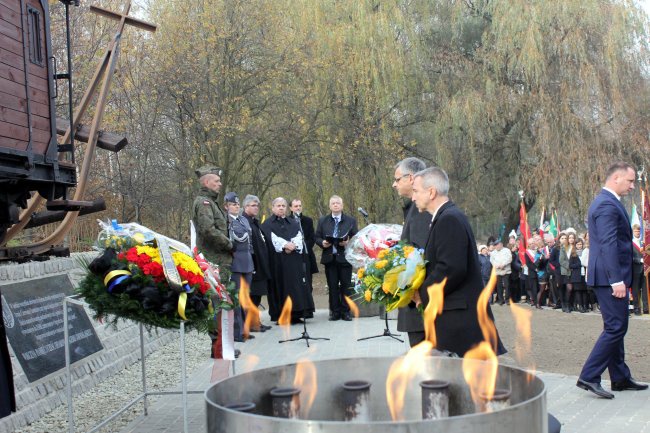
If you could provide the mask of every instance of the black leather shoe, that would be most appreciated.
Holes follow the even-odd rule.
[[[267,325],[263,325],[262,323],[261,328],[261,329],[266,330],[268,330],[272,329],[272,326]]]
[[[350,321],[352,320],[350,314],[348,313],[344,313],[342,316],[342,320],[346,321]]]
[[[603,389],[600,383],[593,383],[587,382],[579,378],[576,384],[578,387],[591,392],[595,394],[600,397],[608,399],[613,399],[615,396],[611,393]]]
[[[627,380],[616,382],[618,381],[612,381],[612,385],[611,387],[613,391],[636,390],[634,391],[644,390],[648,389],[648,385],[639,383],[635,381],[631,378],[625,379]]]
[[[333,314],[329,316],[329,321],[337,321],[341,319],[341,316],[338,314]]]
[[[234,356],[235,354],[235,358],[239,358],[241,354],[241,351],[239,349],[235,349]]]

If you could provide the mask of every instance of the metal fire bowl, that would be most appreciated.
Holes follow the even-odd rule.
[[[425,368],[410,381],[405,397],[402,421],[392,421],[386,399],[386,377],[395,358],[362,358],[316,361],[318,388],[312,408],[305,414],[306,392],[301,392],[300,419],[272,418],[269,392],[276,387],[292,386],[296,369],[296,364],[262,369],[228,378],[215,384],[206,390],[205,395],[207,406],[207,433],[336,433],[380,433],[384,432],[415,433],[443,432],[448,433],[473,433],[478,432],[495,433],[510,432],[547,433],[548,426],[545,385],[541,379],[521,369],[505,366],[498,366],[497,388],[511,389],[511,407],[490,413],[477,413],[462,372],[462,358],[428,357]],[[421,390],[418,382],[427,379],[437,379],[450,381],[449,418],[423,421],[421,417]],[[372,422],[343,422],[342,384],[350,380],[363,380],[371,382],[369,406]],[[244,413],[224,408],[227,404],[252,401],[257,407],[252,413]]]

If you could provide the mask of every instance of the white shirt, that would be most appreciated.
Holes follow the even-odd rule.
[[[448,199],[441,203],[440,206],[433,212],[431,222],[433,222],[434,221],[437,214],[437,213],[442,206],[449,201]]]
[[[610,189],[606,187],[603,187],[603,189],[609,192],[615,196],[620,202],[621,198],[617,193]]]

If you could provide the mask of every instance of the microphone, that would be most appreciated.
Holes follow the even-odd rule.
[[[360,214],[365,218],[367,218],[369,216],[368,212],[361,207],[360,207],[357,209]]]

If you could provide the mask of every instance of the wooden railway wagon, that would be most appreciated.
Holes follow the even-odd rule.
[[[25,207],[31,191],[38,191],[43,198],[50,200],[66,197],[67,188],[75,186],[76,182],[75,164],[59,160],[54,99],[56,98],[50,30],[49,6],[47,0],[0,0],[0,243],[7,228],[17,222],[20,208]]]

